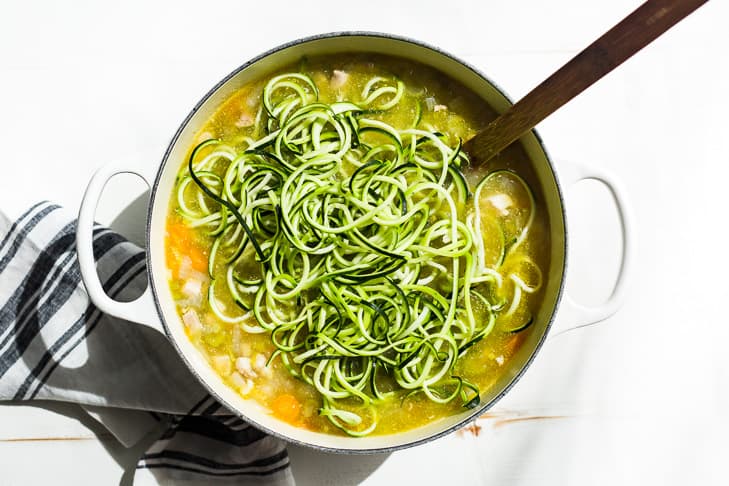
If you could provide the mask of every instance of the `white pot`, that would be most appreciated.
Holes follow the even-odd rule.
[[[165,225],[176,176],[197,132],[218,106],[240,87],[272,71],[294,62],[304,56],[352,52],[371,52],[404,57],[435,68],[461,83],[481,97],[498,112],[503,112],[512,104],[505,94],[479,72],[456,58],[437,49],[412,40],[376,33],[346,32],[317,36],[295,41],[262,54],[237,69],[210,90],[189,114],[173,137],[160,164],[140,162],[134,166],[116,164],[100,169],[91,180],[82,203],[78,221],[77,244],[81,273],[89,295],[94,304],[106,313],[156,328],[167,336],[191,371],[219,401],[257,427],[291,442],[337,452],[384,452],[416,445],[449,433],[483,412],[500,399],[519,378],[532,360],[546,337],[559,308],[559,320],[561,331],[594,323],[611,316],[621,305],[630,254],[630,220],[625,197],[620,185],[613,178],[601,171],[571,164],[560,165],[560,182],[538,135],[532,131],[520,140],[532,162],[543,191],[549,221],[552,253],[549,267],[545,273],[546,289],[543,302],[535,318],[534,328],[498,382],[481,396],[481,406],[415,429],[388,435],[377,435],[359,438],[330,435],[297,428],[276,418],[254,401],[245,399],[225,384],[187,337],[168,285],[165,258]],[[596,179],[607,185],[617,205],[623,228],[623,256],[620,273],[612,296],[602,305],[595,307],[580,306],[562,294],[566,268],[567,242],[564,201],[560,185],[567,186],[584,179]],[[96,273],[92,250],[92,228],[95,209],[105,184],[114,174],[132,172],[146,180],[152,190],[146,225],[146,244],[149,285],[147,291],[137,300],[127,303],[115,302],[104,293]]]

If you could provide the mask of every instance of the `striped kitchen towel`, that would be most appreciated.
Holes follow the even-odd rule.
[[[100,422],[125,445],[130,445],[157,430],[160,435],[138,462],[134,485],[165,484],[208,485],[212,482],[285,485],[294,484],[284,443],[252,427],[225,409],[208,395],[189,372],[165,337],[155,330],[105,315],[90,303],[81,280],[75,249],[75,218],[57,205],[45,202],[34,206],[13,223],[0,213],[0,400],[54,400],[77,403]],[[144,252],[109,229],[98,226],[94,229],[94,249],[100,277],[107,293],[115,299],[128,301],[140,295],[146,284]]]

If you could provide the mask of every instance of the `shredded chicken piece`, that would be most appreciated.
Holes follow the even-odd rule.
[[[513,206],[513,201],[508,195],[504,194],[496,194],[487,198],[490,204],[495,208],[503,215],[508,215],[508,209]]]
[[[245,379],[241,374],[234,370],[231,375],[231,380],[234,385],[238,388],[241,395],[245,395],[249,394],[253,387],[253,381],[249,379]]]
[[[247,111],[244,111],[239,118],[235,123],[235,127],[243,128],[253,126],[255,122],[255,117]]]
[[[247,378],[256,378],[258,375],[254,370],[252,366],[251,359],[247,357],[241,357],[237,358],[235,364],[237,369],[240,374]]]
[[[192,309],[188,309],[182,316],[183,321],[190,331],[191,333],[196,334],[202,331],[203,326],[197,313]]]
[[[337,89],[342,87],[348,81],[349,75],[347,72],[340,70],[334,70],[332,76],[330,80],[330,85],[333,89]]]
[[[254,358],[253,367],[256,372],[263,375],[267,376],[271,376],[271,369],[266,366],[268,359],[264,354],[258,353]]]
[[[180,290],[187,297],[192,300],[200,300],[202,288],[202,281],[195,279],[187,279],[184,284]]]

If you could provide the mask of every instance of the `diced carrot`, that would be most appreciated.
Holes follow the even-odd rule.
[[[179,271],[180,262],[179,253],[173,248],[169,240],[165,246],[166,248],[166,260],[168,268],[172,271],[173,275],[177,276]]]
[[[207,255],[204,252],[195,242],[194,235],[190,228],[181,223],[176,223],[170,222],[167,226],[167,253],[168,265],[175,275],[177,273],[183,256],[187,256],[190,260],[193,269],[203,273],[207,271],[208,261]]]
[[[275,416],[289,423],[295,424],[299,422],[299,418],[302,406],[298,399],[290,394],[282,394],[275,398],[271,404],[271,409]]]
[[[189,245],[186,250],[185,254],[191,259],[191,266],[196,270],[200,272],[207,272],[208,264],[208,257],[197,247],[193,245]]]
[[[524,334],[520,333],[515,335],[508,340],[504,346],[504,354],[508,356],[512,356],[516,352],[520,346],[523,340],[523,335]]]

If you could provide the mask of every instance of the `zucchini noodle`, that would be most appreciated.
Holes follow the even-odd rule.
[[[377,426],[376,402],[387,400],[403,400],[418,393],[439,404],[458,400],[469,409],[480,404],[480,389],[455,372],[458,359],[493,331],[500,313],[514,314],[522,292],[535,292],[541,285],[541,271],[525,256],[519,266],[537,276],[530,279],[515,273],[505,274],[501,267],[508,253],[523,242],[534,218],[534,201],[526,182],[509,172],[529,193],[529,215],[513,241],[507,241],[498,221],[490,221],[488,235],[480,207],[484,186],[481,182],[472,193],[460,168],[469,162],[459,142],[453,147],[442,134],[418,127],[421,107],[418,103],[415,126],[394,127],[376,117],[404,100],[405,87],[401,80],[375,76],[365,85],[359,101],[320,102],[314,80],[299,72],[274,76],[263,89],[261,110],[257,113],[252,131],[258,138],[247,138],[244,151],[217,140],[207,140],[195,147],[177,183],[178,210],[189,226],[199,228],[212,237],[208,265],[211,281],[208,291],[208,306],[217,317],[250,333],[268,332],[276,350],[270,360],[278,358],[292,375],[313,386],[321,396],[320,414],[351,436],[370,434]],[[500,242],[501,254],[496,262],[485,261],[484,236]],[[231,316],[217,295],[226,291],[242,312]],[[514,288],[510,303],[496,297],[507,282]],[[520,332],[530,321],[511,330]]]

